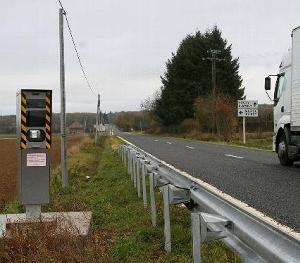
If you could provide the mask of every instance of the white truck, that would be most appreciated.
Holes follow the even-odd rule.
[[[292,30],[292,48],[283,58],[279,68],[279,73],[275,75],[270,75],[265,78],[265,90],[267,91],[271,89],[271,77],[274,76],[277,78],[275,86],[274,97],[274,126],[273,149],[278,155],[279,160],[282,165],[288,166],[293,165],[294,162],[300,160],[300,26]]]

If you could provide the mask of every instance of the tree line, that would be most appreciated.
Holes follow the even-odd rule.
[[[94,127],[96,120],[96,113],[67,113],[66,116],[66,123],[67,127],[69,126],[74,122],[79,122],[83,127],[86,126],[86,132],[92,132],[94,131]],[[5,134],[11,134],[16,132],[16,116],[14,115],[9,115],[5,116],[0,116],[0,133]],[[60,114],[58,113],[53,113],[52,116],[52,132],[55,133],[59,133],[60,131]],[[113,117],[112,113],[103,113],[103,119],[104,123],[112,123],[113,121]]]

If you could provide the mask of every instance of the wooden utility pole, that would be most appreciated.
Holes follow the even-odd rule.
[[[214,50],[209,50],[209,52],[211,55],[211,57],[203,58],[201,59],[204,60],[210,60],[212,68],[211,66],[212,90],[212,104],[213,108],[212,113],[212,123],[213,121],[212,129],[212,133],[215,133],[217,124],[216,123],[216,104],[217,100],[216,83],[216,62],[222,61],[226,60],[224,59],[217,58],[217,55],[221,53],[221,51],[220,50],[216,50],[212,49]]]
[[[100,94],[98,94],[97,110],[96,119],[96,123],[95,138],[95,143],[97,142],[99,135],[99,130],[100,120],[99,122],[100,118]]]

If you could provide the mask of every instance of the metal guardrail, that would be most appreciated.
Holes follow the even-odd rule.
[[[223,242],[245,262],[300,262],[300,241],[283,232],[252,214],[226,200],[198,184],[191,178],[171,168],[144,151],[130,144],[120,146],[118,152],[127,168],[133,182],[134,186],[137,190],[138,197],[143,197],[144,207],[147,207],[147,195],[146,178],[149,178],[150,201],[152,225],[156,226],[157,215],[155,201],[154,188],[158,186],[163,195],[164,234],[165,244],[165,250],[171,253],[171,239],[170,216],[169,205],[176,204],[184,203],[191,211],[191,218],[193,263],[201,263],[201,243],[223,238]]]

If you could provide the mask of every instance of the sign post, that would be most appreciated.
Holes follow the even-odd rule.
[[[245,117],[243,117],[243,143],[246,144],[246,138],[245,125]]]
[[[238,117],[243,117],[243,143],[246,144],[246,122],[245,118],[248,117],[258,117],[258,101],[256,100],[238,100]]]

